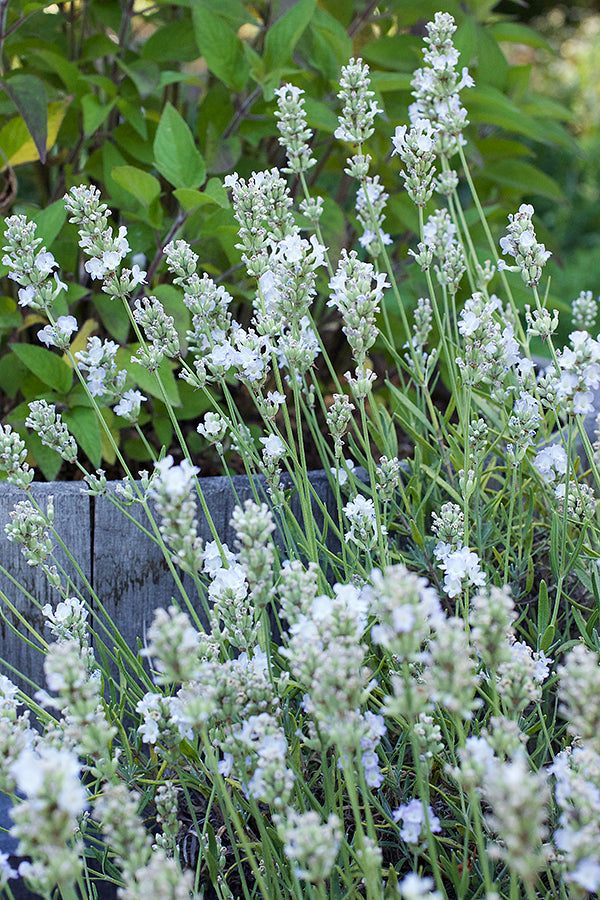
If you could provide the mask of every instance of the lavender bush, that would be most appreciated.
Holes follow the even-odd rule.
[[[559,315],[545,306],[541,281],[549,253],[536,237],[532,206],[523,203],[496,247],[473,186],[463,150],[470,74],[459,66],[452,16],[439,12],[427,28],[423,66],[414,74],[410,124],[394,130],[391,160],[418,209],[421,241],[410,252],[423,273],[424,292],[410,322],[386,252],[385,192],[369,171],[368,144],[378,112],[364,63],[352,59],[342,72],[338,139],[348,144],[347,175],[355,181],[361,249],[330,260],[318,226],[323,204],[307,190],[305,175],[315,162],[300,91],[290,84],[279,88],[277,116],[288,167],[225,180],[235,209],[242,259],[257,288],[249,325],[234,321],[226,288],[196,270],[196,256],[183,240],[165,246],[166,263],[194,325],[182,336],[157,298],[144,292],[148,274],[128,260],[129,242],[94,188],[77,187],[64,198],[70,219],[77,225],[87,273],[127,312],[140,344],[135,360],[155,374],[180,444],[180,462],[165,454],[137,482],[128,470],[118,491],[110,489],[103,472],[83,472],[91,495],[106,494],[121,509],[140,503],[174,577],[175,602],[157,611],[141,655],[124,646],[108,621],[87,621],[94,591],[78,593],[54,558],[53,510],[35,507],[24,442],[7,426],[0,432],[0,463],[8,481],[24,490],[6,532],[56,588],[56,604],[42,609],[51,638],[46,657],[46,689],[29,698],[0,676],[0,788],[15,798],[12,830],[25,857],[18,871],[40,896],[93,897],[98,867],[124,898],[487,898],[584,897],[600,889],[600,644],[597,632],[600,546],[597,513],[599,448],[582,426],[600,382],[600,343],[590,335],[598,308],[589,291],[575,300],[570,345],[559,350],[553,342]],[[145,396],[117,367],[117,344],[91,336],[86,351],[70,352],[76,319],[52,314],[63,287],[55,262],[23,216],[8,219],[3,258],[19,288],[19,301],[48,317],[39,339],[66,354],[117,456],[121,457],[103,409],[137,424]],[[235,547],[199,540],[197,505],[211,522],[200,481],[163,382],[166,361],[214,406],[197,426],[227,467],[226,445],[238,449],[249,475],[264,474],[268,491],[234,510]],[[314,368],[328,354],[312,313],[326,304],[338,314],[351,362],[332,396],[324,396]],[[77,447],[57,410],[41,399],[31,405],[28,423],[44,443],[79,466]],[[304,447],[310,434],[331,477],[338,511],[315,524]],[[230,393],[235,381],[244,385],[264,423],[260,440],[250,432]],[[284,470],[301,499],[303,526],[290,513]],[[385,348],[388,369],[384,385],[371,364],[375,344]],[[544,339],[550,364],[542,368],[532,360],[532,338]],[[522,280],[532,297],[521,315],[510,290]],[[484,257],[471,237],[475,213],[490,244]],[[399,462],[398,430],[414,442],[414,457]],[[92,638],[119,670],[119,684],[92,650]],[[1,884],[7,898],[15,871],[0,859]],[[451,389],[445,409],[433,402],[439,380]],[[300,184],[299,220],[285,174]],[[398,347],[391,322],[400,317],[407,341]],[[180,573],[191,574],[197,595],[186,594]],[[199,627],[202,607],[211,629]]]

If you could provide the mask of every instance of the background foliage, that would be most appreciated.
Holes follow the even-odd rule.
[[[243,322],[251,285],[237,274],[236,225],[221,178],[235,169],[243,177],[260,168],[285,165],[273,115],[275,88],[288,79],[303,89],[318,162],[313,172],[310,191],[324,196],[323,236],[333,256],[356,243],[353,188],[343,172],[346,148],[333,140],[337,110],[336,91],[340,67],[352,56],[362,56],[371,66],[378,104],[383,108],[372,143],[376,156],[371,166],[389,193],[386,226],[393,239],[393,263],[408,303],[416,301],[419,279],[407,251],[417,226],[415,208],[401,190],[394,163],[389,165],[390,139],[396,125],[406,122],[412,72],[418,64],[424,24],[440,7],[454,15],[459,27],[455,42],[476,83],[466,99],[471,119],[467,151],[476,188],[498,234],[522,199],[546,200],[548,210],[560,209],[565,202],[560,165],[549,175],[539,163],[545,159],[577,159],[583,151],[564,125],[573,119],[566,102],[537,93],[531,86],[533,61],[515,61],[511,48],[551,49],[545,37],[506,14],[495,12],[492,0],[366,3],[362,0],[303,0],[275,3],[199,0],[175,3],[99,0],[55,4],[16,1],[1,4],[0,49],[4,90],[0,97],[0,144],[5,182],[3,213],[33,213],[40,234],[68,277],[69,291],[56,313],[76,315],[80,328],[71,350],[84,350],[88,336],[97,333],[123,344],[117,363],[154,403],[142,424],[152,445],[171,445],[172,427],[151,376],[129,360],[134,350],[126,314],[89,281],[76,254],[73,226],[66,224],[62,196],[74,183],[96,183],[119,223],[127,224],[132,253],[145,257],[150,292],[160,298],[184,339],[189,315],[170,286],[162,283],[162,248],[172,237],[184,237],[195,248],[201,267],[215,278],[226,278],[239,304],[237,317]],[[3,418],[26,438],[31,456],[48,480],[57,477],[62,460],[24,431],[27,403],[41,397],[58,404],[69,427],[93,466],[109,469],[115,459],[68,364],[57,353],[40,346],[35,334],[46,321],[17,307],[14,285],[3,277],[0,301],[0,384]],[[181,423],[193,423],[206,407],[194,392],[165,368],[164,374]],[[130,462],[149,460],[143,445],[108,408],[105,417]],[[205,449],[192,427],[189,441],[195,454]],[[540,236],[554,252],[558,245],[551,230]],[[327,309],[321,315],[322,332],[328,333]],[[407,339],[397,319],[398,345]],[[478,237],[475,211],[466,209]]]

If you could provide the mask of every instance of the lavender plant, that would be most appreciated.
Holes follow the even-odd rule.
[[[53,304],[62,289],[55,262],[22,216],[8,219],[3,258],[19,288],[20,302],[48,317],[39,339],[65,353],[125,473],[117,488],[83,466],[61,413],[42,400],[32,405],[28,422],[44,442],[80,467],[90,494],[143,507],[151,533],[173,575],[175,600],[157,611],[139,655],[122,641],[89,582],[77,590],[56,564],[53,509],[35,505],[24,445],[8,426],[0,430],[0,468],[23,493],[6,532],[47,576],[57,599],[42,610],[51,635],[46,657],[46,690],[30,698],[0,675],[0,783],[15,801],[12,832],[29,858],[17,871],[41,896],[94,896],[84,837],[122,897],[315,898],[580,898],[600,890],[598,560],[598,434],[592,442],[584,423],[600,381],[600,343],[585,330],[593,303],[584,291],[573,303],[574,330],[565,349],[554,345],[557,317],[539,293],[549,252],[537,241],[530,204],[510,216],[506,235],[496,245],[475,194],[463,147],[471,75],[459,66],[452,16],[439,12],[428,26],[423,67],[414,74],[410,125],[398,125],[391,144],[403,167],[397,174],[418,209],[420,240],[411,253],[424,275],[412,324],[386,250],[385,193],[369,172],[368,142],[378,109],[364,62],[353,58],[341,74],[339,139],[350,146],[346,172],[353,181],[362,233],[359,244],[330,259],[319,228],[320,198],[310,195],[304,173],[316,163],[299,90],[287,83],[277,91],[277,118],[288,167],[226,179],[239,227],[239,248],[253,288],[252,314],[244,324],[234,320],[228,291],[197,270],[197,257],[182,239],[167,243],[166,267],[192,315],[192,329],[182,336],[138,264],[128,265],[128,240],[93,187],[77,187],[64,198],[91,276],[115,304],[123,304],[140,345],[135,357],[154,377],[180,443],[178,455],[162,455],[138,481],[128,469],[107,423],[107,407],[137,426],[146,396],[118,370],[116,346],[93,335],[84,351],[72,352],[73,320],[55,315]],[[197,433],[214,446],[229,475],[226,447],[234,447],[250,476],[263,474],[265,489],[233,512],[234,548],[221,543],[163,379],[165,359],[210,405]],[[333,368],[313,314],[316,303],[331,308],[348,345],[349,370],[341,376]],[[306,436],[318,446],[336,500],[333,513],[314,495],[307,474]],[[235,383],[243,385],[262,422],[262,435],[250,432],[232,394]],[[512,296],[513,275],[531,290],[531,303],[521,316]],[[295,179],[310,233],[303,236],[286,176]],[[16,870],[0,858],[0,886],[9,898]],[[470,232],[475,213],[490,243],[484,255]],[[336,393],[324,397],[316,369],[328,365]],[[532,354],[532,338],[542,336],[549,351],[546,368]],[[442,379],[452,393],[448,408],[440,410],[434,391]],[[413,456],[399,460],[399,432],[413,439]],[[372,364],[375,346],[385,354],[385,378]],[[202,512],[214,538],[203,543],[197,526]],[[391,317],[402,321],[406,343],[395,342]],[[301,501],[298,519],[289,506],[288,483]]]

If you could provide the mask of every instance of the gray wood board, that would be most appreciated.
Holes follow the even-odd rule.
[[[45,510],[49,494],[54,496],[56,529],[91,584],[104,610],[92,601],[92,626],[112,652],[115,644],[109,618],[130,648],[136,650],[138,638],[143,641],[156,608],[180,599],[180,594],[160,548],[135,525],[137,521],[151,531],[141,504],[135,503],[127,508],[131,521],[106,497],[90,497],[83,491],[81,482],[34,483],[31,492]],[[26,493],[3,482],[0,486],[0,563],[26,591],[21,590],[0,571],[0,588],[36,631],[49,639],[40,608],[46,603],[56,604],[60,596],[49,587],[43,572],[27,565],[19,545],[8,542],[3,527],[10,520],[10,511],[19,500],[27,499]],[[234,507],[248,499],[267,500],[264,477],[234,476],[231,481],[225,477],[200,479],[200,486],[215,529],[221,541],[234,550],[235,533],[230,523]],[[0,621],[0,657],[39,685],[43,685],[43,654],[23,641],[20,636],[26,630],[15,615],[2,604],[4,616]],[[309,472],[309,481],[320,499],[336,520],[334,495],[325,471]],[[182,578],[184,588],[205,625],[206,619],[192,578],[187,575]],[[204,542],[212,541],[213,534],[198,502],[198,533]],[[306,534],[307,526],[302,519],[299,496],[294,492],[289,505],[299,525],[299,534]],[[312,497],[312,516],[319,531],[323,525],[323,514],[317,500]],[[79,585],[75,572],[61,549],[57,547],[57,558]],[[275,535],[282,561],[287,557],[282,529],[278,529]],[[339,551],[339,542],[330,535],[326,541],[330,550]],[[10,667],[0,667],[13,680],[18,680]],[[288,475],[281,480],[285,488],[292,483]],[[109,482],[108,487],[112,494],[119,482]],[[10,629],[9,623],[16,627],[17,635]]]
[[[0,564],[7,574],[0,570],[0,589],[28,623],[47,641],[51,636],[45,625],[41,609],[47,602],[54,606],[60,598],[58,592],[50,587],[44,574],[39,567],[29,567],[22,553],[22,545],[10,542],[5,533],[5,525],[11,521],[10,512],[19,501],[26,500],[30,492],[45,513],[49,496],[54,496],[54,527],[87,578],[91,579],[91,537],[90,498],[83,492],[81,483],[72,482],[58,483],[33,482],[29,493],[5,483],[0,486]],[[0,657],[10,665],[0,665],[0,670],[23,688],[27,683],[16,676],[9,666],[24,674],[39,686],[44,686],[43,654],[21,638],[27,637],[40,646],[28,632],[27,628],[0,597]],[[58,542],[55,538],[53,554],[58,566],[62,566],[78,587],[84,585]]]

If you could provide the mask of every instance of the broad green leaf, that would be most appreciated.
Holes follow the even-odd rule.
[[[509,186],[528,194],[536,194],[548,197],[552,199],[564,199],[564,194],[556,181],[534,166],[522,160],[503,159],[495,161],[494,165],[484,169],[481,176],[492,181]]]
[[[130,322],[129,317],[123,303],[113,300],[105,294],[93,294],[92,300],[95,308],[104,326],[112,338],[113,338],[120,344],[124,344],[128,338],[130,327]]]
[[[220,179],[216,178],[211,178],[207,184],[204,191],[185,189],[176,189],[173,194],[181,206],[186,212],[207,204],[215,204],[225,209],[229,208],[229,201],[227,193]]]
[[[78,406],[63,413],[63,419],[78,444],[95,468],[99,468],[102,461],[102,446],[100,426],[94,409]]]
[[[535,140],[548,144],[558,140],[562,144],[570,147],[574,144],[580,153],[580,149],[574,140],[557,122],[539,121],[519,108],[512,100],[490,85],[477,85],[469,91],[466,103],[471,121],[496,125],[509,132],[523,134]]]
[[[278,19],[272,27],[268,29],[265,40],[265,48],[263,56],[264,65],[267,72],[275,68],[279,69],[291,62],[293,51],[301,35],[310,22],[316,8],[316,0],[298,0],[285,14]]]
[[[408,72],[404,73],[397,72],[371,72],[371,81],[376,90],[382,92],[402,90],[409,90],[411,86],[412,74]]]
[[[162,400],[163,395],[155,374],[150,372],[140,364],[131,361],[140,345],[136,343],[118,349],[116,356],[118,369],[125,369],[130,376],[132,381],[136,383],[144,394],[148,393]],[[170,403],[174,406],[180,406],[181,402],[177,383],[174,377],[170,361],[164,357],[159,368],[159,375]]]
[[[14,167],[23,164],[36,161],[41,157],[22,117],[18,116],[7,123],[0,131],[0,145],[6,158],[2,157],[0,161],[0,169],[4,168],[5,162]],[[50,149],[56,140],[59,129],[71,100],[70,99],[48,103],[48,108],[46,152]]]
[[[120,96],[116,102],[119,111],[141,138],[146,141],[148,134],[147,122],[145,114],[139,104],[131,103]],[[135,156],[137,161],[141,161],[139,157]]]
[[[0,358],[0,387],[5,394],[13,400],[21,388],[23,375],[27,371],[22,362],[11,353],[4,353]]]
[[[330,134],[334,133],[339,123],[337,117],[329,104],[314,100],[306,96],[305,101],[306,120],[309,127],[323,131]]]
[[[515,22],[503,21],[490,25],[486,26],[497,41],[513,42],[527,45],[533,47],[553,50],[545,38],[538,32],[522,24]]]
[[[156,63],[174,61],[178,63],[194,61],[199,56],[193,29],[190,25],[189,17],[178,21],[172,22],[157,29],[144,43],[141,49],[141,55],[143,59],[151,60]]]
[[[47,481],[54,481],[59,472],[62,465],[62,459],[58,452],[51,448],[43,444],[37,434],[33,432],[29,432],[26,439],[27,443],[27,447],[35,460],[35,464],[42,472]]]
[[[117,166],[112,171],[112,176],[117,182],[137,199],[140,204],[147,208],[160,194],[160,183],[154,176],[134,166]]]
[[[498,44],[485,26],[479,25],[476,30],[477,38],[477,71],[476,78],[479,83],[484,82],[499,89],[504,88],[509,67],[507,60]],[[468,106],[468,96],[464,101]],[[465,64],[469,61],[465,60]]]
[[[353,54],[353,44],[344,27],[332,13],[330,2],[326,11],[320,4],[316,7],[308,29],[301,38],[303,47],[310,38],[310,57],[307,52],[307,57],[321,75],[333,81],[338,79],[341,66],[346,64]]]
[[[90,93],[81,98],[81,102],[83,117],[84,133],[85,137],[89,137],[94,134],[107,118],[117,99],[112,100],[108,103],[103,103],[95,95]]]
[[[192,134],[187,124],[171,104],[167,103],[161,117],[154,141],[154,151],[156,168],[175,188],[197,188],[204,183],[206,176],[206,169],[203,158],[195,145]]]
[[[387,69],[404,71],[408,71],[412,74],[419,61],[419,52],[422,42],[421,38],[408,34],[399,34],[391,36],[384,36],[368,43],[361,48],[361,55],[366,61],[377,64]]]
[[[37,150],[41,162],[45,163],[46,158],[48,131],[47,104],[47,95],[44,83],[35,76],[26,74],[18,74],[4,80],[4,89],[17,108],[26,125]]]
[[[210,71],[233,91],[240,93],[246,84],[250,68],[244,53],[241,40],[224,19],[215,12],[215,3],[210,0],[191,0],[192,16],[197,45]]]
[[[5,296],[0,296],[0,329],[9,331],[19,327],[22,323],[22,316],[17,308],[17,304],[12,298]]]
[[[55,390],[60,394],[66,394],[71,387],[73,378],[72,369],[55,353],[43,347],[33,345],[13,343],[10,348],[26,367],[30,371],[44,383]]]
[[[36,224],[36,236],[41,237],[46,247],[50,247],[59,233],[66,219],[66,212],[64,201],[60,199],[51,204],[42,210],[38,211],[31,217]]]
[[[60,54],[44,48],[30,47],[29,52],[45,62],[59,76],[68,92],[76,93],[78,84],[82,77],[80,70],[76,64],[68,60]]]
[[[129,65],[123,62],[123,60],[117,57],[118,64],[133,81],[142,99],[150,95],[158,85],[160,78],[160,70],[156,63],[146,59],[138,59]]]

